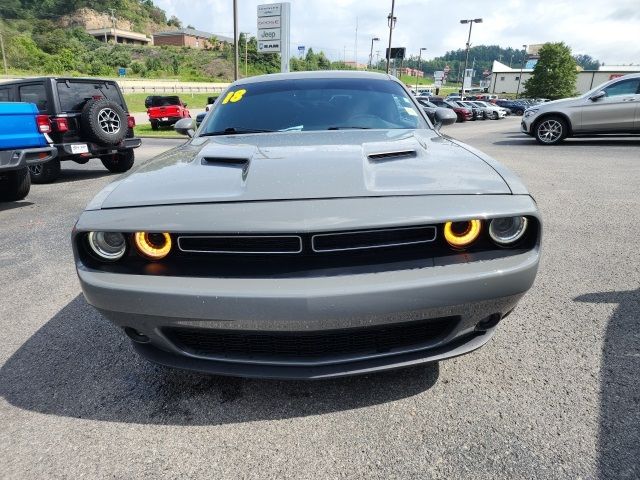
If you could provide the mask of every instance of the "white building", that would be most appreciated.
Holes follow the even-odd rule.
[[[528,69],[512,68],[498,61],[494,61],[492,69],[491,81],[488,92],[500,94],[515,94],[518,90],[518,84],[520,80],[520,94],[524,89],[524,82],[532,76],[533,69]],[[576,90],[582,94],[601,84],[619,76],[634,73],[640,73],[640,65],[614,66],[605,65],[596,70],[589,70],[579,71],[576,82]]]

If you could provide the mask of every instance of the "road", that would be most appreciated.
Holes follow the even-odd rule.
[[[79,291],[68,236],[79,213],[92,196],[113,178],[97,163],[64,165],[62,179],[53,185],[35,185],[27,201],[0,206],[0,464],[2,478],[410,478],[483,479],[510,478],[640,478],[640,335],[640,260],[638,236],[640,232],[640,139],[570,140],[557,147],[543,147],[518,132],[518,118],[446,126],[444,131],[498,158],[521,176],[539,204],[545,223],[542,263],[537,282],[487,346],[469,355],[428,366],[376,375],[317,382],[263,381],[213,377],[158,368],[138,358],[123,334],[88,306]],[[137,161],[144,161],[180,141],[145,139]]]

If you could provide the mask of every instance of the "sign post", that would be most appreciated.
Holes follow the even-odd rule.
[[[290,2],[258,5],[257,10],[257,29],[258,53],[280,53],[281,57],[281,73],[289,72],[290,38]]]

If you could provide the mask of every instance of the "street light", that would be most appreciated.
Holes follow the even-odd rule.
[[[369,59],[369,69],[373,68],[372,67],[372,61],[373,49],[373,45],[374,41],[378,41],[381,39],[377,37],[373,37],[371,40],[371,47]]]
[[[249,33],[247,32],[242,32],[240,33],[244,35],[245,45],[245,71],[244,76],[247,77],[248,75],[248,39]]]
[[[461,95],[461,99],[465,98],[464,97],[464,82],[466,74],[468,64],[468,60],[470,45],[470,40],[472,28],[473,23],[482,23],[483,21],[481,17],[476,19],[466,19],[460,20],[460,24],[469,24],[469,29],[468,40],[466,46],[466,50],[465,65],[462,77]]]
[[[386,73],[389,74],[390,60],[391,55],[392,35],[392,31],[395,26],[397,19],[394,15],[395,4],[395,0],[392,0],[392,5],[391,12],[387,17],[389,28],[389,38],[387,54],[386,65]]]
[[[518,98],[519,92],[522,76],[522,74],[526,59],[526,55],[527,45],[523,45],[523,59],[521,64],[520,75],[518,81],[518,83],[516,95],[516,99]]]
[[[418,92],[418,84],[419,74],[421,63],[421,55],[422,51],[426,51],[427,49],[428,48],[421,47],[419,51],[418,67],[416,71],[416,95]]]

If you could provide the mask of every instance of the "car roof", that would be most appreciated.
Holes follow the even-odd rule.
[[[51,76],[42,76],[40,77],[29,77],[4,81],[0,80],[0,84],[7,84],[28,83],[40,81],[51,80],[76,81],[97,82],[95,81],[104,82],[117,83],[117,81],[112,79],[100,78],[85,77]]]
[[[245,78],[236,81],[232,85],[240,85],[261,82],[265,82],[287,80],[314,79],[350,79],[391,80],[403,85],[396,77],[387,74],[372,72],[333,70],[318,71],[296,72],[269,74]]]

